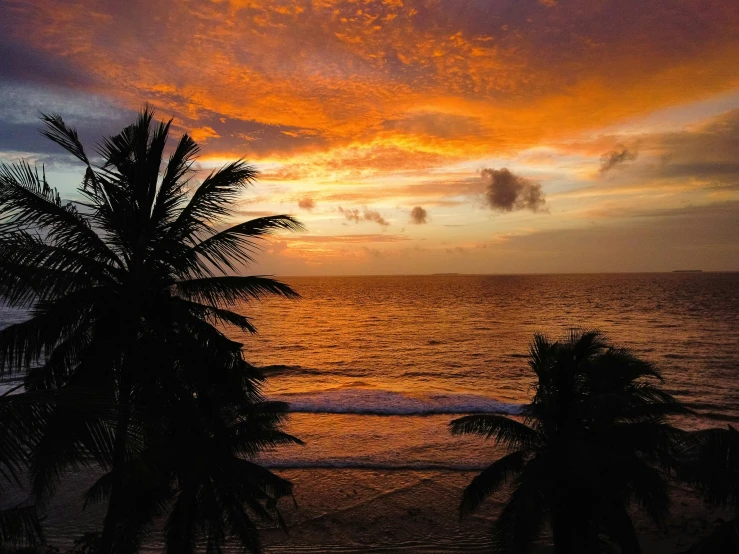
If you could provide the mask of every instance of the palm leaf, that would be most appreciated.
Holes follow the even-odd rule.
[[[546,480],[542,480],[542,469],[539,462],[532,460],[523,471],[519,478],[517,485],[493,526],[493,545],[496,552],[511,554],[523,554],[530,551],[533,544],[537,539],[545,523],[546,512],[548,507],[539,485],[546,484]]]
[[[230,325],[235,326],[242,330],[255,333],[258,331],[247,317],[234,312],[213,306],[179,299],[179,301],[183,306],[187,310],[196,317],[215,325]]]
[[[0,548],[4,545],[10,545],[17,546],[21,544],[30,545],[43,544],[44,540],[44,536],[36,510],[34,506],[27,506],[20,505],[11,508],[0,510]]]
[[[493,493],[502,485],[508,482],[511,476],[516,474],[523,469],[526,459],[526,453],[522,451],[515,451],[501,458],[489,466],[473,479],[471,483],[464,490],[461,503],[459,509],[461,517],[475,511],[483,500]]]
[[[199,147],[189,135],[185,134],[181,138],[175,150],[170,157],[160,186],[157,195],[152,213],[152,221],[163,230],[176,219],[176,211],[186,200],[187,196],[184,190],[189,180],[183,180],[191,171],[192,164],[199,151]]]
[[[211,225],[218,222],[231,213],[231,207],[243,189],[252,184],[258,174],[255,168],[242,160],[237,160],[210,174],[196,190],[187,206],[182,211],[169,230],[169,235],[179,241],[188,241],[195,245],[198,237],[205,233],[212,233]]]
[[[77,130],[65,124],[60,114],[53,113],[51,114],[41,114],[41,120],[45,123],[46,128],[40,132],[44,136],[60,146],[85,164],[90,168],[90,163],[78,136]]]
[[[120,265],[119,259],[92,229],[88,220],[76,211],[71,204],[63,205],[57,192],[25,162],[14,165],[0,164],[0,220],[6,229],[23,230],[43,228],[55,243],[71,247],[80,254],[84,254],[99,261]]]
[[[533,448],[541,443],[541,437],[538,432],[524,424],[503,416],[491,414],[480,414],[467,416],[454,420],[450,424],[452,434],[456,435],[467,434],[473,434],[482,436],[486,438],[493,438],[497,441],[504,443],[509,449],[528,448]]]
[[[225,307],[232,306],[242,301],[259,300],[269,295],[276,295],[291,299],[299,298],[299,296],[290,286],[268,277],[258,276],[222,276],[202,279],[193,279],[176,283],[175,288],[178,295],[185,299],[214,306]]]

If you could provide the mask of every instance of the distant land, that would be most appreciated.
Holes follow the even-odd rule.
[[[684,269],[682,270],[673,270],[674,273],[699,273],[703,272],[703,270],[697,269]]]

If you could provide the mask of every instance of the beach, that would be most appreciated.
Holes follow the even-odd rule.
[[[491,552],[490,529],[506,498],[502,491],[485,503],[479,512],[460,521],[457,510],[461,490],[476,475],[471,472],[434,472],[347,470],[289,470],[280,473],[295,482],[297,508],[285,502],[285,515],[290,532],[272,531],[264,535],[269,553],[313,552],[359,553],[363,552],[454,553],[487,553]],[[701,537],[710,534],[712,526],[730,518],[729,513],[718,510],[707,510],[701,501],[684,487],[673,487],[673,512],[662,529],[656,528],[639,510],[633,510],[635,524],[644,553],[675,554],[683,551]],[[551,536],[545,531],[536,551],[543,554],[553,551],[547,544]],[[333,483],[329,491],[326,483]]]
[[[459,520],[457,508],[461,491],[476,473],[468,471],[426,471],[347,469],[291,469],[277,471],[295,484],[295,500],[285,498],[279,503],[288,528],[262,527],[262,537],[266,553],[276,554],[325,553],[348,554],[401,552],[410,554],[487,553],[491,552],[490,529],[506,498],[504,490],[490,498],[477,513]],[[713,527],[731,518],[730,511],[709,510],[688,488],[673,486],[671,515],[659,529],[638,510],[632,511],[643,552],[655,554],[677,554],[711,532]],[[93,506],[82,513],[79,509],[83,489],[94,482],[89,473],[81,472],[61,485],[58,496],[51,503],[45,525],[50,544],[60,547],[63,553],[82,532],[94,530],[104,514],[99,506]],[[153,554],[164,551],[162,541],[152,537],[141,551]],[[535,552],[543,554],[552,552],[548,530],[543,534]],[[21,500],[23,494],[9,494],[6,498]],[[234,547],[225,551],[240,551]]]

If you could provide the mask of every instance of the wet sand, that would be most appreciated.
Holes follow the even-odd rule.
[[[465,552],[474,553],[491,552],[489,536],[492,523],[505,502],[505,494],[499,494],[487,501],[479,512],[460,521],[456,510],[462,490],[476,473],[470,472],[435,472],[352,470],[312,470],[286,470],[279,473],[295,482],[297,508],[287,502],[283,502],[283,512],[289,527],[289,535],[277,530],[268,530],[263,537],[270,553],[311,552],[399,552],[418,553]],[[713,526],[731,517],[729,513],[708,510],[694,494],[681,487],[673,487],[671,514],[663,529],[658,529],[642,514],[635,510],[633,515],[644,553],[676,554],[710,533]],[[550,537],[546,531],[535,552],[545,553],[553,551],[548,545]]]
[[[461,492],[476,472],[456,471],[418,471],[347,469],[288,469],[276,471],[295,484],[295,504],[289,499],[281,500],[280,506],[288,527],[287,532],[274,528],[263,528],[262,535],[266,554],[340,553],[345,554],[401,552],[410,554],[467,553],[487,553],[491,551],[490,528],[506,499],[505,493],[500,493],[488,500],[477,513],[460,521],[457,512]],[[673,487],[671,516],[662,529],[657,529],[641,512],[635,511],[633,515],[644,554],[678,554],[712,531],[714,526],[731,518],[731,513],[708,510],[694,494],[681,487]],[[105,506],[94,506],[81,513],[83,493],[96,479],[88,472],[83,471],[64,481],[51,503],[44,524],[49,544],[60,547],[62,552],[71,547],[74,539],[99,527]],[[22,491],[7,488],[0,504],[7,506],[24,498]],[[160,538],[153,535],[142,552],[151,553],[164,551]],[[535,550],[537,554],[552,552],[549,533],[545,532]],[[226,548],[227,552],[238,552],[237,548]]]

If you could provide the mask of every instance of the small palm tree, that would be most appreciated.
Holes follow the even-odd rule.
[[[34,405],[34,436],[29,437],[31,490],[42,508],[67,469],[94,463],[105,473],[87,494],[87,502],[107,500],[108,506],[97,552],[136,552],[155,517],[169,511],[166,529],[168,552],[192,552],[201,539],[215,552],[228,538],[237,537],[248,552],[260,550],[253,516],[279,521],[276,500],[292,491],[289,483],[247,460],[265,446],[298,441],[278,430],[287,407],[264,401],[260,393],[261,374],[243,359],[242,345],[227,338],[220,327],[226,325],[253,333],[255,329],[249,318],[232,310],[234,306],[270,295],[297,298],[292,288],[266,276],[237,276],[238,267],[251,263],[262,238],[278,230],[302,230],[301,223],[286,215],[263,217],[224,228],[237,198],[257,177],[255,168],[241,160],[226,165],[195,186],[192,167],[200,149],[188,135],[183,135],[163,162],[171,122],[155,123],[151,109],[145,107],[134,124],[98,145],[99,163],[87,157],[76,132],[57,115],[43,115],[44,135],[85,164],[85,175],[78,192],[84,201],[64,204],[42,174],[25,163],[0,166],[0,298],[12,306],[30,309],[31,319],[0,331],[0,373],[22,373],[26,392],[12,397],[14,405]]]
[[[494,526],[493,540],[497,552],[519,553],[528,551],[548,520],[551,527],[555,551],[565,553],[589,553],[601,551],[605,540],[617,544],[623,553],[638,553],[640,548],[628,511],[629,502],[636,500],[656,522],[661,522],[669,507],[666,477],[655,465],[668,463],[679,432],[665,421],[666,416],[684,411],[680,404],[652,383],[659,375],[652,366],[623,349],[612,347],[599,332],[572,332],[563,342],[553,342],[541,335],[536,335],[531,348],[529,364],[538,378],[533,402],[527,408],[522,420],[491,414],[466,416],[451,422],[452,434],[475,434],[494,439],[509,451],[477,476],[464,491],[460,508],[461,516],[475,511],[484,499],[509,482],[512,487],[509,499]]]

